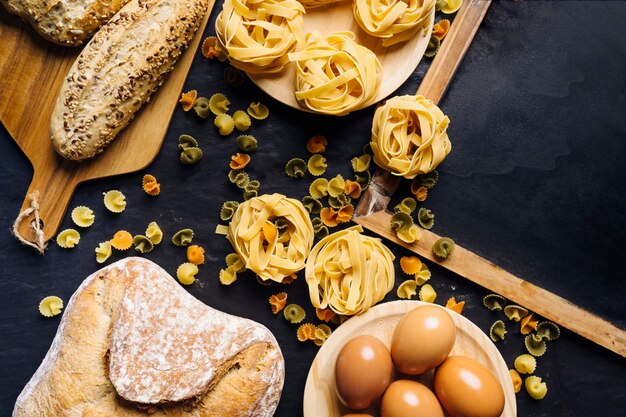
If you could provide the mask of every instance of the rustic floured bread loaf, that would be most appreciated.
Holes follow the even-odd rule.
[[[67,46],[77,46],[86,41],[99,27],[105,23],[121,8],[130,0],[0,0],[0,3],[6,7],[8,11],[18,15],[32,25],[34,29],[47,39],[60,45]]]
[[[79,160],[92,157],[101,152],[130,121],[134,115],[164,81],[187,45],[191,41],[207,10],[209,0],[131,0],[106,24],[102,27],[85,47],[72,66],[60,90],[51,119],[51,136],[54,147],[61,156],[72,160]]]
[[[139,258],[127,258],[101,270],[87,278],[71,298],[51,347],[43,362],[18,398],[12,417],[136,417],[140,416],[169,417],[187,416],[198,417],[269,417],[273,415],[281,394],[284,378],[284,360],[275,338],[265,327],[253,321],[229,315],[206,306],[188,293],[162,269],[150,261]]]

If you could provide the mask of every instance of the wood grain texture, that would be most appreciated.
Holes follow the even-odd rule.
[[[331,335],[318,352],[309,371],[305,387],[303,407],[304,417],[339,417],[348,411],[340,405],[335,393],[335,364],[339,351],[346,342],[356,336],[366,334],[375,336],[389,347],[397,324],[407,312],[421,305],[434,305],[418,301],[394,301],[375,306],[362,315],[354,317],[343,324]],[[447,309],[450,314],[457,329],[456,341],[450,354],[468,356],[478,361],[493,373],[502,385],[505,395],[505,407],[501,417],[515,417],[517,413],[515,395],[506,363],[493,343],[479,328],[466,318]],[[432,373],[428,372],[420,377],[419,381],[432,388]],[[378,410],[368,409],[374,416],[379,416]]]
[[[132,172],[143,169],[155,159],[161,147],[171,117],[211,12],[214,2],[212,0],[195,37],[166,81],[153,96],[151,101],[140,110],[128,127],[124,129],[106,151],[92,159],[82,162],[74,162],[63,159],[54,152],[49,133],[50,117],[53,110],[58,92],[69,69],[81,49],[58,47],[42,39],[29,27],[14,16],[8,16],[3,13],[0,17],[0,107],[0,120],[33,165],[34,175],[27,194],[39,191],[40,216],[43,222],[46,241],[55,235],[66,211],[76,186],[84,181]],[[34,240],[34,235],[30,226],[32,219],[27,219],[19,226],[20,233],[29,240]],[[29,207],[30,202],[25,200],[21,209]]]
[[[307,9],[304,18],[304,34],[317,30],[323,35],[327,35],[331,32],[349,30],[355,33],[357,42],[373,51],[381,62],[383,69],[382,81],[376,98],[366,105],[370,105],[384,99],[401,86],[415,70],[425,51],[429,41],[434,17],[434,12],[430,20],[428,30],[423,36],[417,36],[409,41],[389,47],[383,47],[380,39],[369,35],[360,28],[353,17],[352,1],[344,1],[315,9]],[[311,112],[313,111],[299,104],[294,95],[296,80],[295,64],[291,63],[281,72],[277,74],[250,74],[249,76],[253,82],[269,95],[288,106],[304,111]]]

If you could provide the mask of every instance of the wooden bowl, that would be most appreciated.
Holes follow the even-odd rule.
[[[377,337],[389,347],[397,324],[407,312],[421,305],[435,305],[418,301],[393,301],[375,306],[362,315],[351,318],[337,329],[324,344],[314,359],[307,378],[304,394],[303,409],[304,417],[338,417],[349,411],[340,404],[335,393],[335,378],[334,371],[336,359],[340,350],[347,341],[359,335],[367,334]],[[464,355],[477,360],[493,373],[502,385],[505,396],[505,407],[501,417],[516,417],[516,399],[507,365],[492,341],[479,328],[466,318],[450,310],[445,310],[450,313],[457,330],[456,340],[450,355]],[[428,372],[417,379],[432,389],[432,372]],[[364,411],[378,417],[377,404],[375,408]]]
[[[345,1],[313,9],[307,9],[304,18],[304,34],[318,30],[323,36],[335,31],[342,31],[349,30],[355,33],[357,42],[371,49],[378,57],[381,62],[383,69],[382,81],[376,99],[366,105],[374,104],[387,97],[402,85],[414,71],[421,59],[427,47],[432,29],[434,18],[434,12],[431,17],[426,35],[417,34],[412,40],[386,48],[382,46],[381,39],[368,35],[358,25],[352,13],[352,1]],[[299,104],[295,97],[296,73],[295,63],[291,63],[278,74],[249,74],[250,79],[266,93],[284,104],[302,111],[312,112],[314,111]]]

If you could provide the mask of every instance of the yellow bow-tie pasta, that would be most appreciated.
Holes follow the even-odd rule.
[[[374,238],[361,234],[362,230],[361,226],[356,226],[334,233],[319,241],[312,250],[306,265],[305,274],[311,300],[314,307],[323,309],[328,307],[338,314],[345,315],[361,314],[385,297],[393,288],[395,278],[393,261],[395,256],[378,238]]]
[[[280,194],[265,194],[251,199],[239,205],[229,224],[228,239],[246,267],[254,272],[264,281],[271,280],[279,283],[286,277],[304,268],[306,259],[313,245],[314,233],[312,224],[308,213],[300,201],[286,197]],[[270,228],[266,226],[266,222],[275,222],[280,217],[287,226],[281,234],[275,233],[271,236],[267,232]]]
[[[431,101],[422,96],[415,96],[408,95],[393,97],[376,110],[373,120],[371,144],[375,163],[395,175],[410,179],[433,170],[441,163],[451,150],[451,143],[447,134],[447,128],[449,124],[449,118]]]
[[[306,46],[302,51],[289,54],[289,60],[296,63],[296,99],[306,107],[316,112],[334,115],[343,115],[368,105],[375,99],[379,88],[382,76],[382,66],[374,52],[356,42],[353,32],[333,32],[325,39],[319,32],[313,32],[306,35]]]
[[[225,52],[232,65],[248,73],[275,73],[281,71],[288,62],[287,54],[295,49],[296,45],[304,42],[302,33],[304,8],[300,2],[293,0],[225,0],[222,11],[217,18],[215,26],[217,38]]]
[[[353,12],[355,19],[361,28],[370,35],[382,38],[382,46],[389,46],[410,40],[423,28],[427,28],[435,11],[436,0],[353,0]]]

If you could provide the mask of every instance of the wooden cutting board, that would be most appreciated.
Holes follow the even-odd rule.
[[[38,191],[39,213],[46,242],[56,234],[77,185],[85,181],[138,171],[145,168],[156,158],[164,139],[169,123],[214,4],[212,0],[197,34],[167,80],[153,96],[151,101],[144,107],[105,152],[86,162],[74,162],[66,160],[57,155],[52,146],[49,133],[49,124],[57,94],[68,71],[81,49],[60,47],[46,41],[16,16],[10,15],[2,8],[0,15],[0,121],[30,161],[35,172],[26,195]],[[23,220],[19,226],[19,233],[29,241],[35,241],[35,235],[31,226],[33,215]],[[22,210],[29,208],[31,203],[27,197],[22,206]]]

